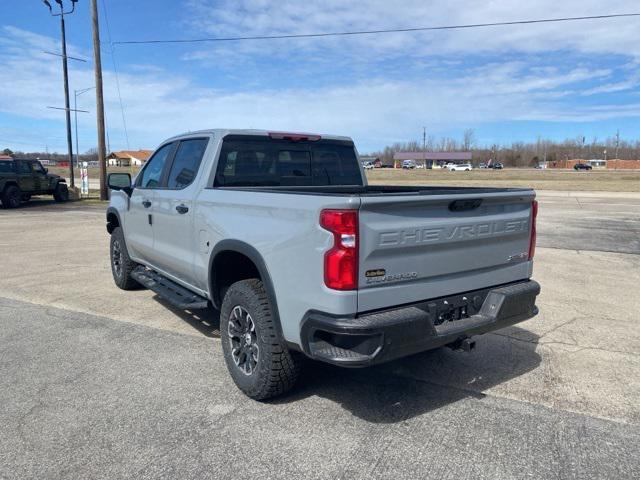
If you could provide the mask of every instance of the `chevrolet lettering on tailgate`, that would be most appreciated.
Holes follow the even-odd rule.
[[[456,225],[448,228],[444,227],[436,227],[398,230],[381,232],[379,236],[379,246],[383,247],[388,246],[405,245],[429,243],[437,243],[447,241],[472,239],[486,237],[497,237],[527,231],[530,223],[526,220],[515,220],[513,221],[507,221],[485,222],[473,224],[461,225]]]

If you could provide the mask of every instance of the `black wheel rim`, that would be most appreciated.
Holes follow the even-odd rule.
[[[259,356],[259,348],[257,344],[257,336],[254,322],[251,316],[246,309],[241,306],[235,306],[232,310],[228,320],[228,333],[231,355],[235,365],[246,375],[251,375],[257,367]]]
[[[113,240],[112,249],[112,264],[115,275],[120,279],[122,272],[122,249],[119,240]]]

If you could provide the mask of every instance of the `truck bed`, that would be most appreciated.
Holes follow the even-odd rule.
[[[530,246],[534,190],[524,188],[494,188],[431,186],[372,186],[222,187],[234,190],[325,197],[355,197],[359,218],[358,251],[358,312],[365,312],[419,301],[526,279],[531,276]]]

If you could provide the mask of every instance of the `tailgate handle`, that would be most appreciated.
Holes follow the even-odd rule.
[[[449,204],[449,210],[455,212],[473,210],[481,206],[482,199],[470,199],[468,200],[455,200]]]

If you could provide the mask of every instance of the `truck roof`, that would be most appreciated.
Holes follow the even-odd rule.
[[[177,139],[183,137],[203,134],[223,137],[229,135],[240,135],[263,136],[269,136],[269,133],[286,133],[281,130],[239,129],[232,129],[214,128],[188,132],[171,137],[166,141]],[[287,133],[299,135],[318,135],[323,139],[345,141],[352,141],[351,137],[328,134],[301,132],[285,132]]]

